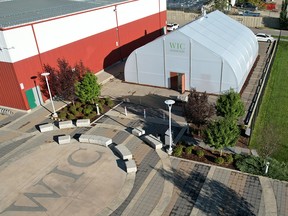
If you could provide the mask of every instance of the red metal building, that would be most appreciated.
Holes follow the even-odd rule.
[[[35,76],[42,71],[43,64],[48,64],[52,66],[56,66],[58,58],[65,58],[71,65],[82,60],[85,66],[89,67],[93,72],[98,72],[118,61],[127,57],[132,51],[163,34],[166,23],[166,0],[159,0],[105,1],[105,3],[93,0],[48,1],[42,0],[16,0],[0,2],[0,106],[14,108],[24,110],[29,110],[39,105],[42,99],[41,93],[38,86],[31,77]]]

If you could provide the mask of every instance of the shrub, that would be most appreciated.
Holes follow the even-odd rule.
[[[78,112],[82,113],[83,111],[83,107],[80,107],[76,110],[78,110]]]
[[[98,105],[100,114],[104,112],[104,110],[103,105],[99,104],[101,105]]]
[[[280,162],[274,159],[270,158],[265,160],[264,158],[254,156],[250,155],[248,156],[239,155],[235,156],[236,166],[240,171],[249,173],[257,175],[264,175],[265,173],[265,165],[268,160],[270,164],[267,175],[268,177],[280,180],[288,181],[288,165],[283,162]]]
[[[67,114],[68,113],[64,111],[60,111],[62,112],[59,112],[58,117],[61,119],[65,119]]]
[[[193,149],[194,149],[194,146],[188,146],[189,147],[186,147],[185,152],[188,156],[189,155],[191,154]]]
[[[96,111],[92,111],[88,116],[90,119],[96,117],[94,116],[98,116],[97,115]]]
[[[72,113],[76,112],[76,107],[73,105],[72,104],[69,108],[69,111]]]
[[[90,105],[89,105],[85,107],[83,111],[85,115],[88,115],[93,111],[93,107]]]
[[[218,157],[215,159],[215,163],[219,164],[223,164],[225,161],[223,157]]]
[[[75,106],[76,108],[80,108],[82,105],[82,103],[78,101],[76,103],[75,101]]]
[[[75,117],[72,113],[71,115],[69,112],[67,117],[70,121],[71,120],[75,119]]]
[[[100,106],[103,106],[105,103],[105,99],[101,98],[100,98],[98,102],[99,107]]]
[[[230,154],[225,157],[225,161],[229,164],[233,163],[234,159],[233,160],[233,156],[234,155]]]
[[[110,102],[109,100],[107,104],[109,108],[112,108],[114,105],[114,101],[110,100]]]
[[[177,145],[174,151],[174,156],[179,157],[182,155],[184,146],[182,145]]]
[[[203,155],[205,154],[203,150],[200,149],[196,151],[196,155],[201,158],[201,157],[205,156]]]

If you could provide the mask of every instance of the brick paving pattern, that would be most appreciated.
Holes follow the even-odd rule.
[[[133,188],[129,195],[125,200],[111,215],[112,216],[122,215],[126,208],[134,197],[140,188],[147,177],[154,168],[159,161],[160,159],[156,152],[155,151],[151,149],[142,161],[139,167],[136,175],[135,182],[133,186]]]
[[[280,216],[286,216],[288,213],[288,182],[277,181],[273,181],[273,190],[276,198],[277,210],[277,215]]]

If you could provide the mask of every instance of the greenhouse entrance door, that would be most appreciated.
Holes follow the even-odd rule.
[[[170,83],[171,89],[178,91],[183,94],[185,91],[185,75],[184,73],[170,72]]]

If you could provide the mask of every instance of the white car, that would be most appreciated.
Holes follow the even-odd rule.
[[[167,31],[172,31],[177,29],[178,27],[179,29],[179,24],[175,23],[170,23],[168,24],[167,25]]]
[[[274,38],[270,35],[263,33],[257,33],[256,36],[257,40],[261,42],[270,42],[274,41]]]

